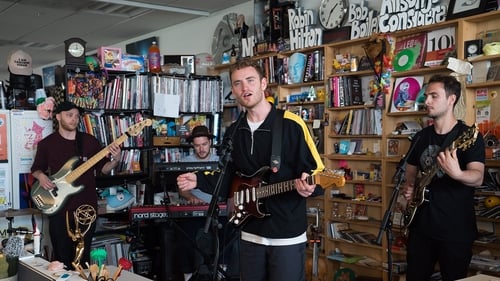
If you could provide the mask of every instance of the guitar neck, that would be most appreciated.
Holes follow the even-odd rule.
[[[126,133],[122,135],[111,144],[106,147],[97,153],[92,157],[83,163],[75,169],[65,177],[68,183],[72,183],[88,170],[92,167],[98,162],[105,157],[106,157],[109,152],[109,147],[113,144],[121,145],[119,144],[121,144],[129,137],[127,133]]]
[[[295,181],[296,180],[291,180],[287,181],[263,186],[257,189],[256,194],[257,198],[264,198],[268,197],[293,190],[296,188]],[[307,180],[309,184],[315,184],[315,181],[313,176],[308,176]]]

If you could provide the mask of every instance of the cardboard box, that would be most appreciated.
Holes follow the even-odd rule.
[[[180,144],[180,137],[176,137],[158,136],[153,136],[153,145],[156,146],[179,146]]]
[[[122,55],[121,54],[121,48],[107,47],[100,47],[98,50],[97,54],[101,64],[101,67],[105,69],[112,70],[121,70],[122,66],[121,59]]]
[[[126,71],[133,71],[144,72],[145,70],[145,66],[144,59],[142,56],[134,55],[129,55],[125,54],[127,55],[122,55],[121,66],[121,70]]]

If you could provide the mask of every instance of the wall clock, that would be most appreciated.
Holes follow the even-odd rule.
[[[85,65],[86,43],[85,41],[79,38],[72,38],[65,40],[65,63],[68,65]]]
[[[327,29],[333,29],[339,27],[342,23],[346,14],[347,10],[345,0],[322,0],[318,11],[319,17],[320,22],[323,27]]]

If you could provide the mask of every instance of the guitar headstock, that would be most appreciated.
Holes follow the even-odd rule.
[[[333,170],[329,169],[325,169],[325,170],[315,175],[315,177],[316,183],[322,186],[322,188],[327,188],[333,185],[337,186],[337,187],[346,185],[345,184],[345,182],[344,171]]]
[[[479,132],[478,128],[475,123],[474,125],[469,128],[460,135],[452,144],[451,149],[455,149],[454,148],[458,149],[465,150],[474,144],[477,138]]]
[[[129,136],[135,136],[139,135],[144,128],[152,125],[152,120],[150,119],[146,119],[142,121],[133,125],[126,129]]]

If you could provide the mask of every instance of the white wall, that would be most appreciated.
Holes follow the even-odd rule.
[[[244,14],[247,25],[253,26],[253,15],[254,13],[253,0],[250,0],[243,4],[237,5],[231,8],[215,13],[209,17],[204,17],[196,19],[177,25],[140,36],[109,47],[119,47],[125,50],[126,44],[154,36],[159,37],[159,45],[161,55],[178,55],[206,53],[212,54],[211,48],[213,35],[218,24],[222,19],[224,15],[231,13]],[[64,65],[64,59],[42,67],[34,69],[34,73],[42,75],[42,68],[54,65]],[[97,50],[91,50],[87,53],[93,53]],[[61,58],[65,55],[61,53]]]
[[[253,31],[254,17],[254,0],[249,0],[247,2],[219,12],[215,13],[209,17],[204,17],[193,20],[154,32],[119,43],[109,47],[119,47],[125,50],[126,44],[154,36],[159,37],[159,44],[161,55],[178,55],[206,53],[213,54],[211,50],[213,35],[218,24],[226,14],[233,13],[241,14],[245,15],[245,22]],[[301,0],[299,2],[301,7],[317,11],[321,0]],[[64,65],[64,59],[42,67],[34,69],[34,73],[42,76],[42,68],[55,65]],[[97,50],[90,50],[89,53],[93,53]]]

